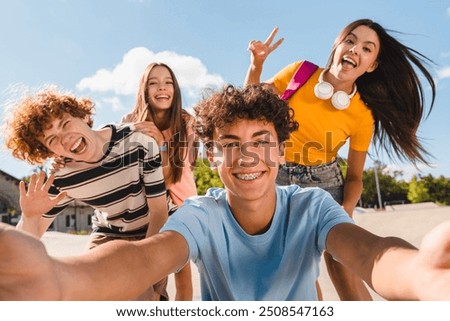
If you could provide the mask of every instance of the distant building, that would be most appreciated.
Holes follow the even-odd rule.
[[[13,225],[17,224],[20,218],[21,212],[19,201],[19,184],[20,180],[0,170],[0,221],[6,223]],[[78,232],[85,231],[89,233],[92,227],[91,214],[93,213],[93,209],[89,206],[79,201],[74,201],[72,205],[68,206],[56,219],[52,224],[49,229],[50,230],[62,232]]]
[[[19,194],[19,183],[20,181],[16,178],[0,170],[0,221],[6,223],[15,225],[18,220],[18,215],[20,215]]]

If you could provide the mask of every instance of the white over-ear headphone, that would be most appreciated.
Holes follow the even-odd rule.
[[[355,83],[352,93],[350,95],[343,91],[338,91],[334,92],[334,88],[329,82],[323,81],[323,75],[328,69],[324,69],[321,73],[319,77],[318,82],[314,88],[314,92],[316,97],[323,100],[331,99],[332,104],[336,109],[341,110],[348,108],[351,99],[356,93],[357,87]]]

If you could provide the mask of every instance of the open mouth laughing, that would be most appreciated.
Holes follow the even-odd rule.
[[[344,56],[341,61],[342,65],[350,65],[352,67],[356,67],[357,65],[355,61],[347,56]]]
[[[158,100],[166,100],[170,99],[169,95],[158,95],[154,97]]]
[[[77,154],[82,153],[85,149],[87,145],[85,139],[82,137],[80,137],[72,146],[70,149],[70,152]]]

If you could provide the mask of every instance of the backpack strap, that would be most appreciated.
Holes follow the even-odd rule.
[[[318,67],[318,66],[306,60],[300,64],[300,65],[292,77],[285,91],[280,96],[280,98],[286,101],[308,80]]]

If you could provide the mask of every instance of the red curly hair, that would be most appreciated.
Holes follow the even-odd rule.
[[[43,137],[43,131],[49,127],[51,122],[56,118],[62,118],[64,113],[68,113],[72,116],[84,119],[88,116],[88,125],[91,127],[93,122],[91,117],[93,113],[94,104],[91,100],[84,98],[79,99],[68,93],[61,93],[54,89],[46,89],[33,95],[27,96],[14,105],[9,118],[5,124],[5,142],[6,146],[12,153],[14,157],[34,165],[43,163],[54,154],[40,142],[39,138]]]

